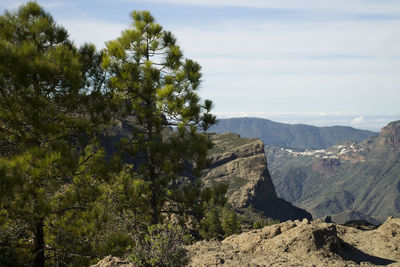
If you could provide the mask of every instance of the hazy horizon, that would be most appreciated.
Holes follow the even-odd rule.
[[[338,114],[289,114],[291,113],[283,114],[271,114],[253,113],[250,112],[246,113],[216,113],[217,119],[240,118],[257,118],[270,120],[276,122],[288,124],[305,124],[319,127],[332,126],[349,126],[358,129],[373,131],[379,133],[382,128],[394,121],[400,120],[400,114],[376,115]]]

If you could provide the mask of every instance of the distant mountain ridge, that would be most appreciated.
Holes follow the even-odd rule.
[[[388,216],[400,217],[400,120],[391,123],[382,129],[379,136],[369,138],[360,143],[348,142],[322,150],[302,150],[288,149],[275,146],[269,146],[265,148],[268,165],[278,196],[312,213],[313,217],[321,217],[332,215],[333,220],[340,223],[350,219],[365,219],[371,221],[381,222]]]
[[[245,138],[258,138],[262,140],[265,145],[275,145],[288,148],[302,148],[300,149],[313,148],[320,149],[339,144],[348,141],[359,142],[367,138],[378,135],[378,133],[366,130],[357,129],[347,126],[341,126],[319,127],[302,124],[288,124],[280,123],[265,119],[246,117],[244,118],[239,118],[219,119],[216,125],[212,126],[208,131],[217,133],[228,132],[236,133]]]

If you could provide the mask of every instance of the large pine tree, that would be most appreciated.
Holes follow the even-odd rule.
[[[210,144],[206,136],[198,131],[205,130],[215,122],[215,117],[209,113],[213,104],[208,100],[201,102],[197,93],[201,80],[200,65],[193,60],[185,59],[176,39],[171,32],[165,30],[159,25],[148,11],[134,11],[130,14],[133,20],[132,27],[122,32],[121,38],[108,42],[103,64],[110,76],[109,85],[120,108],[119,113],[121,117],[131,114],[135,117],[137,127],[132,128],[132,138],[124,143],[125,149],[131,158],[135,159],[136,165],[130,170],[132,174],[132,180],[141,181],[149,186],[148,215],[150,225],[161,223],[164,215],[173,213],[181,216],[196,213],[196,204],[200,199],[199,182],[195,179],[191,179],[190,188],[180,185],[179,176],[187,170],[192,177],[198,177],[200,170],[206,165],[206,154]]]
[[[0,243],[5,242],[9,249],[14,245],[22,256],[23,261],[32,261],[34,266],[44,266],[46,257],[68,253],[68,246],[61,247],[56,235],[61,233],[73,239],[73,231],[83,239],[86,230],[71,229],[73,224],[91,221],[96,214],[90,214],[96,207],[96,200],[101,194],[102,173],[107,171],[103,166],[100,146],[94,144],[84,150],[84,148],[94,134],[95,124],[105,120],[99,111],[104,109],[104,88],[101,84],[101,80],[93,80],[94,75],[103,76],[96,65],[100,63],[101,55],[90,45],[85,45],[79,50],[69,41],[67,31],[62,27],[57,25],[50,14],[46,12],[35,2],[29,2],[14,12],[6,12],[0,18],[0,193],[0,230],[3,235]],[[75,216],[79,212],[80,220]],[[80,225],[85,229],[86,225]]]
[[[14,12],[5,12],[0,18],[0,260],[8,263],[31,262],[34,267],[57,263],[80,265],[86,265],[92,260],[111,253],[121,256],[148,236],[147,229],[165,229],[159,224],[171,219],[199,230],[206,215],[225,202],[226,185],[203,189],[198,177],[207,163],[206,155],[211,144],[204,132],[216,120],[211,113],[212,103],[208,100],[202,102],[197,92],[201,82],[200,65],[192,60],[185,59],[172,33],[164,30],[147,11],[132,12],[133,24],[116,40],[108,42],[106,51],[97,52],[94,46],[87,44],[78,49],[69,41],[67,31],[55,23],[52,17],[35,2],[29,2]],[[105,155],[98,139],[105,137],[104,129],[129,117],[134,118],[131,124],[131,135],[120,142],[124,160],[133,164],[123,164],[121,159]]]

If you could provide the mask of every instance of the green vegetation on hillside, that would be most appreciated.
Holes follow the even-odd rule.
[[[281,197],[297,205],[310,211],[314,217],[323,217],[332,214],[332,219],[342,223],[351,219],[364,219],[376,223],[381,222],[389,216],[400,216],[400,158],[399,147],[400,133],[399,129],[400,123],[391,123],[382,130],[385,134],[368,139],[361,143],[345,143],[339,146],[331,147],[323,151],[310,150],[300,151],[289,150],[273,146],[266,147],[266,152],[268,164],[277,193]]]
[[[231,152],[241,146],[249,143],[253,141],[255,139],[245,138],[240,138],[240,136],[227,132],[229,133],[218,134],[220,135],[216,135],[210,134],[211,138],[215,144],[208,152],[210,155],[227,152]]]

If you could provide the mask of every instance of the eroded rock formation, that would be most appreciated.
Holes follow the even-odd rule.
[[[306,218],[311,219],[311,215],[304,210],[296,207],[290,203],[282,199],[278,198],[268,170],[263,143],[261,140],[252,138],[242,138],[238,135],[229,133],[224,133],[220,134],[211,134],[210,136],[215,145],[209,152],[211,160],[210,168],[206,169],[202,178],[205,185],[212,185],[216,183],[226,183],[229,185],[227,197],[229,202],[235,209],[240,210],[246,209],[250,207],[262,212],[265,216],[282,221],[293,219],[301,219]]]

